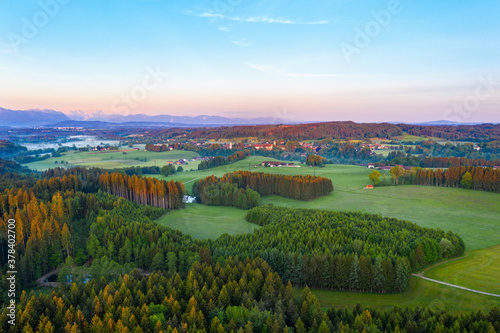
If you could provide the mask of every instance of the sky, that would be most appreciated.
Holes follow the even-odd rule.
[[[251,0],[100,0],[3,0],[0,6],[0,107],[11,109],[52,109],[65,112],[124,114],[216,115],[249,118],[264,116],[282,118],[291,121],[333,121],[350,120],[362,122],[401,121],[406,122],[444,120],[464,122],[500,122],[500,0],[471,1],[389,0]]]

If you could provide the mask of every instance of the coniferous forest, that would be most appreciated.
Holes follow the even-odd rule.
[[[244,159],[249,155],[249,151],[239,151],[227,157],[217,156],[216,156],[207,160],[201,161],[199,165],[198,166],[198,170],[203,170],[219,166],[227,165]]]
[[[324,332],[398,331],[434,331],[455,332],[457,328],[461,330],[486,332],[500,329],[499,311],[496,307],[488,313],[454,314],[426,309],[400,309],[384,312],[359,306],[352,310],[330,309],[325,312],[307,287],[377,293],[394,293],[406,290],[411,273],[434,262],[461,255],[465,249],[462,239],[454,233],[420,227],[412,223],[370,214],[282,208],[268,205],[248,210],[247,220],[263,227],[250,234],[224,235],[215,240],[194,240],[189,236],[157,224],[155,220],[172,209],[183,209],[184,184],[117,172],[109,173],[97,168],[52,169],[40,174],[15,174],[16,168],[10,168],[1,179],[0,210],[0,251],[4,254],[10,250],[6,225],[9,219],[16,219],[18,268],[17,290],[24,290],[45,274],[58,269],[59,286],[46,293],[20,291],[16,303],[17,326],[9,326],[6,292],[1,297],[0,330],[7,332]],[[333,188],[331,182],[320,177],[300,176],[296,177],[239,171],[202,181],[201,189],[220,185],[223,192],[245,193],[248,197],[275,194],[284,195],[293,188],[295,197],[302,200],[330,193]],[[0,283],[3,292],[7,289],[7,256],[2,256]],[[301,298],[294,297],[292,286],[305,287]],[[306,183],[311,190],[300,195]]]
[[[443,259],[463,255],[465,248],[463,241],[459,236],[453,233],[419,227],[412,223],[365,213],[344,213],[328,211],[300,209],[291,209],[269,205],[250,210],[246,216],[248,221],[265,227],[251,233],[232,236],[222,236],[212,244],[212,250],[215,256],[224,255],[237,255],[241,257],[262,257],[285,281],[289,280],[296,285],[318,288],[383,293],[405,291],[408,285],[411,272]]]

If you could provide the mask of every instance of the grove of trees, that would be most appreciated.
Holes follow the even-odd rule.
[[[235,192],[235,188],[242,189],[253,195],[248,198],[249,203],[246,207],[251,208],[258,205],[258,198],[252,193],[255,191],[261,195],[277,195],[300,200],[309,200],[321,196],[330,194],[333,190],[333,185],[330,179],[305,175],[295,175],[291,176],[287,175],[271,174],[259,172],[239,171],[225,174],[221,177],[210,176],[204,179],[195,182],[193,186],[193,193],[204,204],[219,202],[225,206],[224,202],[228,202]],[[231,184],[231,186],[216,185],[223,183]],[[250,201],[257,204],[250,204]],[[251,199],[255,197],[256,200]]]
[[[118,196],[142,205],[149,205],[165,209],[176,209],[184,207],[183,199],[186,191],[183,183],[179,181],[175,182],[172,180],[168,182],[150,177],[147,178],[135,175],[131,176],[121,174],[117,172],[110,174],[106,172],[100,175],[99,182],[102,189],[108,193]]]
[[[410,170],[406,170],[399,166],[390,169],[391,178],[390,180],[393,185],[402,185],[406,184],[413,185],[441,186],[448,187],[460,187],[470,189],[494,192],[500,192],[500,169],[487,168],[483,167],[450,167],[445,170],[441,169],[431,169],[413,168]]]
[[[219,166],[231,164],[237,161],[243,160],[244,159],[249,155],[249,151],[245,150],[243,151],[239,151],[229,156],[225,157],[220,156],[216,156],[207,160],[202,160],[198,166],[198,170],[203,170]]]

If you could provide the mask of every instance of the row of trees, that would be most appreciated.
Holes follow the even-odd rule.
[[[179,128],[152,130],[146,135],[136,138],[145,142],[160,142],[172,138],[182,136],[188,139],[197,139],[201,138],[219,140],[246,137],[256,137],[268,140],[278,139],[291,140],[319,140],[325,138],[345,139],[396,138],[406,133],[417,136],[424,136],[449,140],[474,141],[488,141],[500,139],[500,125],[483,124],[479,125],[465,125],[459,126],[449,125],[445,126],[441,125],[432,126],[422,125],[396,124],[382,123],[378,124],[368,123],[356,123],[349,121],[343,122],[330,122],[301,124],[284,126],[280,125],[274,125],[238,126],[214,128],[180,129]]]
[[[269,205],[250,210],[246,216],[248,221],[265,227],[248,234],[221,237],[210,245],[215,256],[237,255],[243,257],[261,256],[286,280],[290,280],[295,284],[313,286],[319,288],[373,292],[391,292],[405,290],[409,279],[409,272],[417,270],[439,260],[462,255],[465,248],[463,241],[458,235],[440,230],[423,228],[409,222],[363,213],[343,213],[328,211],[300,209],[291,209]]]
[[[414,168],[407,170],[399,166],[391,168],[390,172],[391,176],[390,181],[392,185],[402,185],[406,184],[415,185],[454,187],[494,192],[500,192],[500,169],[487,168],[481,167],[450,167],[446,170],[440,169],[428,169]],[[369,176],[375,185],[385,185],[379,179],[381,175],[378,171],[374,171]]]
[[[150,177],[146,178],[141,176],[128,176],[117,172],[110,174],[106,172],[100,175],[99,182],[102,189],[108,193],[121,197],[139,204],[152,206],[164,209],[178,209],[184,207],[183,199],[186,191],[183,183],[179,181],[175,182],[172,180],[168,182]]]
[[[146,143],[145,150],[148,151],[159,152],[170,151],[170,146],[166,145],[167,144],[156,145],[148,143],[147,145]]]
[[[239,161],[244,159],[251,153],[247,150],[243,150],[245,151],[239,151],[229,156],[225,157],[220,156],[216,156],[207,160],[202,160],[198,166],[198,170],[203,170],[215,167],[220,166],[231,164],[237,161]]]
[[[491,167],[500,166],[500,160],[473,159],[469,159],[464,157],[425,157],[422,162],[422,166],[425,168],[437,168],[460,167],[478,166],[481,167]]]

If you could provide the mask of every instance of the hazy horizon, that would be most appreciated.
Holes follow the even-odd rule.
[[[99,2],[94,0],[83,3],[69,0],[11,1],[1,4],[0,22],[0,106],[9,109],[51,109],[67,113],[76,110],[91,112],[100,110],[106,114],[134,114],[186,116],[211,115],[235,118],[277,117],[295,122],[350,120],[358,122],[424,122],[442,120],[461,122],[500,122],[500,46],[498,42],[500,2],[492,0],[475,3],[439,3],[428,1],[319,1],[313,5],[305,1],[193,1],[136,0]]]

